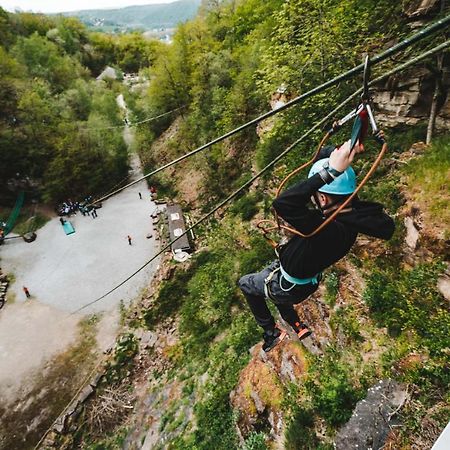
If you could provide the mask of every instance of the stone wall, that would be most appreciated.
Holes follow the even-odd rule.
[[[427,123],[429,117],[433,95],[435,88],[435,80],[433,75],[429,69],[422,65],[414,67],[400,75],[390,79],[382,85],[376,86],[372,92],[374,101],[377,120],[381,127],[394,127],[400,125],[415,125],[420,122]],[[439,111],[436,121],[436,129],[442,131],[450,129],[450,97],[448,93],[450,86],[450,59],[447,57],[443,71],[443,82],[444,94],[441,99]]]
[[[433,56],[424,63],[419,64],[400,74],[393,76],[385,82],[375,87],[372,91],[377,120],[381,127],[394,127],[400,125],[415,125],[419,123],[427,123],[429,118],[433,96],[435,90],[436,78],[429,66],[437,66],[437,57]],[[411,29],[416,31],[434,21],[441,10],[442,0],[409,0],[404,2],[404,14],[409,20],[409,25]],[[447,55],[443,62],[442,73],[442,86],[443,90],[438,101],[438,114],[436,119],[435,130],[444,131],[450,129],[450,99],[448,94],[450,86],[450,59]],[[430,44],[437,45],[445,41],[445,37],[441,34],[436,34]]]

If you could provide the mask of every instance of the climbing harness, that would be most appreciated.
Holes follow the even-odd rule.
[[[286,185],[287,181],[311,164],[317,160],[320,151],[331,136],[339,130],[349,121],[355,117],[351,135],[351,149],[353,152],[356,142],[362,143],[367,134],[369,122],[372,129],[372,133],[377,141],[382,145],[379,153],[369,170],[359,185],[349,197],[329,216],[316,229],[309,233],[305,234],[294,228],[286,225],[282,223],[276,211],[274,211],[275,221],[269,220],[263,220],[258,222],[257,226],[262,232],[265,238],[274,249],[280,244],[268,236],[270,232],[284,230],[307,239],[315,235],[336,218],[337,215],[348,206],[359,191],[365,184],[378,166],[387,150],[387,144],[382,133],[378,129],[372,110],[370,103],[371,100],[368,86],[370,75],[370,61],[369,56],[366,56],[364,65],[363,86],[363,90],[360,104],[353,110],[341,119],[333,123],[332,127],[330,128],[320,142],[314,155],[310,160],[293,171],[280,183],[276,193],[276,198],[280,195],[282,188]]]
[[[290,276],[283,268],[280,263],[280,265],[270,272],[268,276],[264,280],[264,292],[266,297],[275,300],[275,299],[270,289],[270,284],[276,274],[280,272],[279,277],[278,284],[280,288],[283,292],[288,292],[292,290],[295,286],[301,285],[312,284],[317,285],[322,278],[322,273],[319,273],[312,277],[302,279]],[[290,285],[290,287],[283,287],[283,281],[287,281]]]

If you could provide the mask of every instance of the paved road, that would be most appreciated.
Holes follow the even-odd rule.
[[[58,218],[53,219],[37,232],[38,237],[34,243],[26,243],[20,239],[7,240],[0,250],[1,263],[4,271],[15,275],[16,281],[10,288],[20,303],[26,300],[21,286],[26,285],[33,296],[30,301],[38,301],[65,311],[74,311],[100,296],[120,282],[153,256],[160,249],[154,239],[147,239],[146,235],[152,232],[152,223],[150,215],[155,211],[156,205],[151,201],[145,180],[105,201],[102,208],[98,210],[98,218],[85,217],[78,213],[70,218],[76,232],[68,237],[64,232]],[[122,300],[127,303],[136,297],[147,284],[158,263],[157,259],[126,284],[99,302],[83,310],[82,314],[111,310]],[[142,174],[135,156],[132,160],[133,171],[132,177],[136,178]],[[132,236],[132,246],[128,244],[127,235]],[[143,199],[138,198],[141,191]]]

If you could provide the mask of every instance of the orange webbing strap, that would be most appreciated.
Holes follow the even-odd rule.
[[[279,230],[279,226],[272,220],[261,220],[256,224],[257,228],[261,230],[263,234],[263,236],[274,249],[278,248],[278,243],[274,240],[268,236],[269,233],[276,230],[278,231]],[[261,224],[266,223],[267,223],[271,225],[270,227],[265,227]]]
[[[276,193],[275,198],[278,198],[280,194],[282,189],[289,179],[297,174],[305,168],[316,161],[316,159],[320,151],[331,135],[333,133],[329,131],[325,135],[320,142],[314,155],[310,160],[293,171],[287,176],[283,180],[280,184],[278,188]],[[281,229],[282,227],[278,215],[274,209],[273,211],[278,228]]]
[[[320,231],[332,221],[336,218],[336,217],[343,209],[347,207],[360,190],[365,184],[374,172],[378,166],[387,150],[387,143],[383,141],[382,147],[376,159],[371,167],[361,182],[354,191],[327,219],[318,227],[312,232],[308,234],[304,234],[297,230],[293,228],[284,225],[280,225],[280,228],[288,231],[292,233],[300,236],[304,238],[308,238],[313,236]]]

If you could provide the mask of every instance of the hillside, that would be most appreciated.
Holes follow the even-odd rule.
[[[21,421],[22,441],[11,433],[8,450],[23,448],[23,440],[32,447],[40,435],[43,449],[71,449],[270,450],[429,449],[448,422],[449,413],[450,285],[449,234],[450,62],[446,40],[450,19],[447,2],[436,0],[393,2],[389,0],[291,0],[206,0],[195,17],[177,26],[171,46],[145,39],[139,33],[116,35],[91,32],[71,18],[48,23],[26,16],[7,16],[11,38],[3,68],[8,82],[2,87],[11,116],[20,118],[18,125],[5,115],[0,123],[8,161],[1,174],[6,181],[26,169],[44,197],[55,201],[63,188],[65,195],[74,195],[90,181],[90,189],[100,191],[105,177],[108,190],[121,181],[118,173],[110,177],[103,161],[114,154],[112,145],[103,152],[102,144],[122,122],[118,116],[108,120],[112,93],[122,93],[130,113],[126,115],[135,136],[133,147],[147,174],[180,157],[180,162],[149,177],[149,185],[155,187],[159,201],[179,203],[195,228],[195,252],[183,262],[176,262],[171,252],[164,250],[157,274],[129,308],[120,308],[121,330],[113,349],[102,357],[87,381],[61,400],[57,408],[47,407],[45,420],[16,412],[8,428]],[[311,239],[274,232],[272,237],[311,246],[310,258],[299,257],[297,268],[312,270],[307,276],[308,299],[295,303],[295,311],[313,333],[301,343],[271,301],[268,308],[289,335],[269,352],[262,351],[264,335],[238,282],[243,276],[260,271],[277,257],[255,225],[261,220],[273,218],[272,205],[282,179],[309,160],[333,121],[356,109],[362,83],[361,72],[353,71],[368,53],[386,58],[372,66],[370,97],[377,122],[384,131],[388,150],[354,201],[336,220],[343,235],[329,234],[327,227]],[[319,224],[330,211],[314,209],[324,199],[318,194],[308,202],[327,173],[314,176],[315,189],[305,190],[308,167],[284,187],[297,202],[290,211],[299,232],[312,225],[295,214],[300,213]],[[360,181],[380,154],[381,145],[369,134],[351,165]],[[91,79],[107,64],[139,75],[132,89],[116,80],[98,84]],[[338,147],[353,134],[351,121],[328,141]],[[358,229],[345,221],[366,206],[370,209]],[[168,217],[151,215],[146,222],[163,231]],[[311,266],[317,258],[328,258],[321,278]],[[67,80],[55,68],[76,67],[76,77]],[[348,243],[348,249],[334,265],[330,253]],[[130,273],[140,273],[134,258],[125,254]],[[316,91],[317,87],[350,72],[346,79]],[[97,171],[92,181],[83,163],[92,154],[89,164]],[[82,140],[82,128],[97,128],[91,139]],[[33,139],[45,145],[46,155],[37,154]],[[15,152],[18,137],[27,144],[21,155]],[[399,42],[409,46],[386,56]],[[438,22],[440,29],[425,34],[423,30]],[[323,236],[328,237],[327,246],[314,247]],[[54,133],[46,133],[43,124],[50,121]],[[279,289],[275,296],[293,304]],[[135,279],[132,275],[124,286],[132,286]],[[296,105],[280,106],[296,98]]]
[[[181,0],[171,3],[166,3],[135,6],[131,6],[123,8],[113,9],[85,10],[63,13],[62,14],[66,16],[76,17],[82,21],[87,27],[102,31],[119,31],[139,29],[144,31],[151,30],[158,28],[174,28],[178,24],[194,17],[198,10],[201,0]]]

